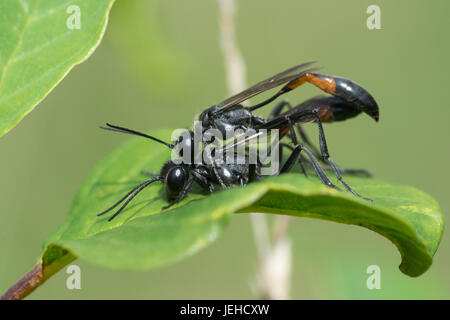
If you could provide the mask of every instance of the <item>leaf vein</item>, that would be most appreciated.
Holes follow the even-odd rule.
[[[21,32],[17,40],[16,46],[15,47],[7,61],[0,78],[0,90],[1,88],[4,80],[7,73],[9,67],[11,66],[13,57],[15,56],[23,41],[24,35],[29,26],[31,22],[31,17],[34,15],[41,0],[37,0],[33,8],[33,10],[31,14],[27,16],[25,23]]]
[[[54,69],[59,69],[59,67],[65,64],[69,61],[73,59],[74,56],[78,56],[80,52],[81,51],[85,48],[81,48],[77,51],[76,51],[69,57],[57,65],[52,67],[42,74],[37,78],[28,83],[27,85],[22,87],[18,89],[6,96],[1,97],[0,100],[0,105],[4,103],[6,101],[10,99],[19,93],[24,91],[51,74],[56,70]],[[95,16],[96,18],[96,13],[101,10],[99,10],[89,19],[89,23]],[[1,87],[1,78],[0,80],[0,89]]]

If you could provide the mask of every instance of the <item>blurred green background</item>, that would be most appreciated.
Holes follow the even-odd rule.
[[[112,10],[109,26],[102,44],[88,61],[75,68],[45,100],[12,131],[0,139],[0,213],[0,292],[5,290],[35,265],[43,239],[62,222],[77,188],[92,167],[128,137],[108,134],[97,128],[106,121],[138,129],[189,127],[197,113],[227,97],[223,59],[219,46],[218,3],[210,0],[174,1],[118,0]],[[449,18],[450,4],[448,0],[295,1],[239,0],[236,22],[238,40],[247,65],[249,85],[295,64],[317,59],[327,73],[348,77],[368,88],[380,105],[380,123],[375,123],[366,116],[325,127],[331,155],[341,166],[367,168],[379,179],[418,187],[437,198],[446,217],[450,206],[448,192],[450,152],[449,144],[450,92],[448,88],[450,69]],[[399,271],[400,256],[393,244],[376,233],[358,227],[311,219],[293,219],[289,231],[293,244],[293,260],[292,299],[309,299],[450,298],[450,239],[445,233],[431,269],[419,278],[409,278]],[[69,291],[65,284],[67,275],[64,268],[34,293],[29,298],[81,299],[102,298],[131,299],[182,299],[255,298],[250,288],[256,270],[256,254],[248,215],[235,215],[230,226],[218,241],[196,255],[168,267],[147,272],[124,272],[104,269],[76,260],[82,271],[82,289]],[[371,3],[381,6],[382,29],[369,31],[366,26],[366,9]],[[373,264],[379,265],[382,271],[381,290],[368,290],[366,268]],[[297,103],[319,93],[318,89],[305,86],[289,95],[289,101]],[[315,139],[317,130],[312,126],[308,130]]]

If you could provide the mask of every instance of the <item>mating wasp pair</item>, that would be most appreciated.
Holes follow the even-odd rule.
[[[356,196],[369,200],[360,195],[349,186],[342,177],[340,173],[367,173],[363,170],[347,170],[336,167],[329,154],[322,124],[337,121],[343,121],[356,116],[363,112],[372,117],[375,121],[379,121],[379,110],[376,102],[369,92],[354,82],[346,78],[315,73],[320,68],[310,68],[313,61],[295,66],[273,76],[203,111],[198,118],[202,125],[202,130],[215,129],[225,135],[238,129],[245,131],[250,129],[256,131],[278,129],[280,142],[278,144],[281,156],[283,148],[289,148],[292,152],[277,174],[289,172],[298,161],[306,175],[304,164],[310,166],[325,185],[339,189],[327,176],[323,167],[332,171],[345,188]],[[261,179],[261,163],[252,164],[247,161],[243,163],[208,163],[204,162],[177,163],[171,160],[164,164],[158,174],[136,186],[112,206],[98,215],[103,215],[122,204],[118,210],[108,219],[110,221],[119,214],[138,193],[154,182],[159,181],[163,183],[169,203],[164,210],[181,201],[187,194],[195,183],[210,194],[218,187],[223,189],[234,186],[242,186]],[[293,107],[285,99],[275,106],[267,119],[253,114],[254,111],[268,104],[284,94],[300,86],[305,83],[311,83],[331,96],[317,96]],[[189,131],[189,136],[180,137],[173,145],[155,137],[133,130],[108,124],[102,129],[141,136],[155,141],[175,150],[190,150],[191,159],[195,158],[194,149],[195,140],[193,131]],[[319,134],[319,151],[314,147],[300,125],[309,122],[317,123]],[[253,96],[282,85],[285,85],[271,97],[253,106],[247,107],[241,104]],[[292,144],[281,141],[285,136],[291,140]],[[206,147],[210,141],[202,140],[201,144]],[[301,143],[296,135],[300,135]],[[306,157],[301,154],[302,150]]]

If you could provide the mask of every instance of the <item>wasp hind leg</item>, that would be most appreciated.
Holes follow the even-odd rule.
[[[314,155],[320,159],[320,153],[317,148],[313,145],[303,128],[300,123],[296,123],[295,126],[297,129],[299,133],[303,143],[311,149]],[[291,104],[287,99],[284,99],[278,103],[272,110],[267,120],[271,120],[276,117],[280,115],[282,111],[285,106],[290,110],[294,109],[293,108]],[[293,140],[293,139],[292,135],[288,136]]]
[[[300,156],[300,152],[303,151],[306,153],[312,164],[315,171],[322,183],[328,186],[336,189],[341,191],[341,189],[331,182],[331,181],[321,167],[318,161],[314,156],[310,150],[303,146],[298,143],[295,131],[292,120],[288,117],[286,117],[287,123],[288,121],[290,131],[295,147],[284,165],[280,171],[280,174],[288,172],[292,169],[296,161],[298,161],[302,168],[304,174],[307,175],[303,165],[302,160]]]
[[[286,173],[290,171],[293,167],[295,163],[300,157],[300,151],[304,151],[310,159],[310,160],[317,175],[323,184],[338,190],[343,191],[333,183],[331,181],[321,167],[319,163],[312,153],[305,146],[297,145],[293,150],[291,154],[284,165],[280,171],[280,174]]]
[[[323,128],[321,120],[317,110],[313,110],[314,114],[315,114],[319,132],[319,142],[322,156],[330,165],[331,170],[334,172],[337,178],[344,186],[347,190],[356,196],[371,202],[373,201],[372,199],[362,196],[350,187],[347,182],[343,179],[339,170],[335,165],[330,156],[328,152],[328,149]]]

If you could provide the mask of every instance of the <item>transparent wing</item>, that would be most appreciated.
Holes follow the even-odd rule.
[[[240,103],[260,93],[276,87],[293,80],[299,78],[308,72],[312,72],[317,70],[320,68],[314,68],[306,69],[310,66],[315,63],[315,61],[302,64],[292,67],[269,78],[264,80],[241,92],[223,101],[216,106],[224,110],[230,107]]]

